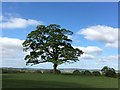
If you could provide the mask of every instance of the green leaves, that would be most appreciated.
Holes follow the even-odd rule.
[[[47,62],[51,62],[58,65],[59,64],[61,64],[67,62],[74,62],[78,61],[78,55],[79,57],[82,53],[83,55],[83,51],[82,51],[78,49],[73,48],[71,44],[72,40],[68,38],[68,35],[72,35],[73,33],[73,32],[66,29],[60,27],[60,25],[52,24],[48,25],[50,26],[39,25],[35,28],[37,29],[28,34],[26,39],[23,44],[23,50],[27,52],[31,52],[27,55],[26,54],[25,60],[27,60],[26,64],[27,63],[32,63],[33,65],[36,64]]]

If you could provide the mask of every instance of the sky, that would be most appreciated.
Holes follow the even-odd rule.
[[[3,2],[2,5],[2,15],[0,15],[0,23],[3,23],[0,27],[1,29],[2,27],[2,35],[0,38],[0,42],[1,44],[0,49],[2,49],[0,56],[2,60],[2,67],[6,67],[29,68],[42,68],[51,69],[53,64],[49,63],[43,63],[38,65],[32,66],[27,66],[26,67],[24,58],[26,54],[27,53],[23,52],[22,44],[26,37],[31,31],[35,30],[37,25],[42,25],[57,24],[64,28],[71,30],[74,34],[72,36],[68,36],[69,38],[73,40],[72,44],[74,48],[79,48],[85,52],[80,58],[79,56],[80,61],[70,64],[66,63],[58,66],[58,68],[70,68],[91,69],[100,69],[105,66],[108,66],[113,68],[118,69],[118,38],[118,3],[116,2],[84,2],[68,3],[70,2],[48,2],[30,2]]]

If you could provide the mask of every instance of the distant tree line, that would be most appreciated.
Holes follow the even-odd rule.
[[[110,67],[105,66],[100,70],[102,71],[94,71],[86,70],[82,71],[78,70],[75,70],[71,73],[63,73],[59,70],[55,71],[57,72],[57,74],[72,75],[77,75],[92,76],[105,76],[109,77],[118,78],[116,77],[120,78],[120,72],[116,72],[114,68],[110,68]],[[37,73],[50,74],[51,73],[52,75],[53,71],[54,70],[34,70],[22,69],[18,69],[6,68],[2,68],[2,73]]]
[[[31,70],[23,69],[19,69],[7,68],[2,68],[2,73],[41,73],[41,70]]]
[[[114,68],[111,68],[107,66],[105,66],[100,70],[102,71],[91,71],[87,70],[83,71],[75,70],[73,72],[74,75],[89,75],[100,76],[104,76],[116,78],[116,77],[120,78],[120,72],[117,73]]]

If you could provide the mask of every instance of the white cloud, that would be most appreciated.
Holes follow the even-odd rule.
[[[63,64],[58,67],[63,68],[74,68],[87,69],[101,69],[105,66],[107,66],[115,69],[118,70],[118,60],[112,58],[118,56],[116,55],[112,56],[105,56],[107,57],[103,56],[99,57],[100,58],[94,57],[94,61],[93,59],[91,60],[88,59],[90,58],[86,59],[81,59],[80,57],[80,61],[76,62],[72,64]],[[105,59],[105,58],[109,58],[110,59]]]
[[[2,54],[0,54],[0,55],[2,55],[2,57],[3,59],[8,58],[11,59],[11,58],[14,55],[15,56],[16,54],[18,54],[18,57],[20,53],[19,52],[22,52],[22,42],[24,41],[19,39],[15,39],[15,38],[0,37],[0,44],[1,44],[0,49],[2,49],[2,52],[1,52]],[[17,52],[18,52],[18,53]],[[8,56],[8,57],[7,57]],[[12,58],[13,59],[13,58]]]
[[[0,53],[0,57],[2,61],[2,65],[5,67],[21,67],[25,68],[23,67],[37,68],[52,68],[52,64],[50,63],[45,63],[38,65],[33,66],[31,67],[32,66],[27,66],[26,67],[24,58],[26,53],[23,52],[22,44],[24,40],[16,39],[16,38],[0,37],[0,49],[2,49]],[[86,47],[77,47],[80,49],[84,50],[85,54],[83,54],[80,58],[79,56],[80,62],[79,64],[79,62],[69,65],[71,64],[63,64],[62,66],[66,68],[70,67],[71,68],[75,68],[73,67],[80,68],[89,68],[93,69],[97,67],[101,69],[103,66],[108,65],[112,67],[117,67],[115,66],[119,63],[116,62],[118,55],[109,56],[105,57],[102,56],[98,57],[98,53],[101,53],[102,51],[103,50],[98,47],[94,46],[90,46]],[[104,62],[99,62],[103,60],[104,60]],[[61,65],[59,67],[63,68],[61,66]],[[47,67],[46,66],[47,64]]]
[[[82,54],[80,58],[79,56],[79,59],[91,60],[95,59],[95,56],[88,54],[83,54],[83,56]]]
[[[12,49],[21,50],[22,48],[22,44],[24,40],[17,39],[13,38],[4,37],[0,37],[0,42],[3,47],[4,50],[4,48],[8,49]]]
[[[118,70],[118,67],[119,63],[118,59],[120,56],[120,55],[111,55],[107,56],[106,57],[104,56],[100,58],[98,63],[102,65],[103,66],[108,66],[114,68]]]
[[[98,54],[102,53],[103,50],[100,48],[96,46],[92,46],[84,47],[76,47],[75,45],[75,48],[79,48],[79,49],[84,51],[84,53],[89,54]]]
[[[78,33],[79,34],[80,34],[84,35],[86,39],[91,40],[101,41],[105,43],[107,47],[112,47],[117,48],[118,46],[118,28],[108,27],[110,26],[99,25],[95,25],[97,26],[89,26],[91,27],[81,29]]]
[[[113,42],[115,43],[106,43],[106,45],[104,46],[109,47],[118,48],[119,46],[118,45],[118,41]]]
[[[1,16],[2,22],[2,27],[0,28],[6,29],[10,29],[21,28],[25,28],[29,26],[32,26],[42,24],[42,22],[40,21],[35,20],[31,19],[27,19],[14,17],[6,18],[6,17],[2,19],[3,16]]]
[[[0,48],[2,51],[0,53],[0,57],[2,61],[2,65],[6,67],[16,67],[14,66],[19,67],[25,67],[25,61],[23,60],[24,56],[24,55],[22,47],[23,40],[13,38],[1,37],[0,38],[0,46],[1,44]]]
[[[74,46],[74,47],[79,49],[83,51],[84,53],[85,54],[81,55],[82,56],[78,58],[81,59],[88,60],[92,60],[96,59],[96,56],[101,55],[103,50],[100,48],[96,46],[92,46],[84,47],[78,47]]]
[[[120,56],[120,55],[110,55],[112,56],[104,57],[102,58],[105,60],[115,60],[113,61],[117,60],[118,60],[118,59]]]
[[[68,35],[68,39],[70,39],[75,42],[80,43],[80,39],[79,39],[78,35]]]
[[[68,39],[73,39],[73,36],[72,35],[68,35]]]

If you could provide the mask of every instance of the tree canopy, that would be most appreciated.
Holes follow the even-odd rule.
[[[35,30],[28,34],[26,39],[23,43],[23,50],[27,52],[27,51],[30,52],[27,56],[26,54],[25,61],[26,59],[26,64],[31,64],[31,65],[47,62],[51,62],[55,65],[53,65],[54,69],[55,72],[57,67],[57,66],[63,63],[67,62],[72,63],[70,62],[75,62],[79,60],[78,58],[82,53],[83,55],[83,51],[78,49],[79,48],[75,48],[71,45],[72,41],[72,40],[68,38],[68,35],[72,35],[74,33],[71,31],[60,27],[60,25],[52,24],[51,24],[47,26],[43,25],[38,25]]]

